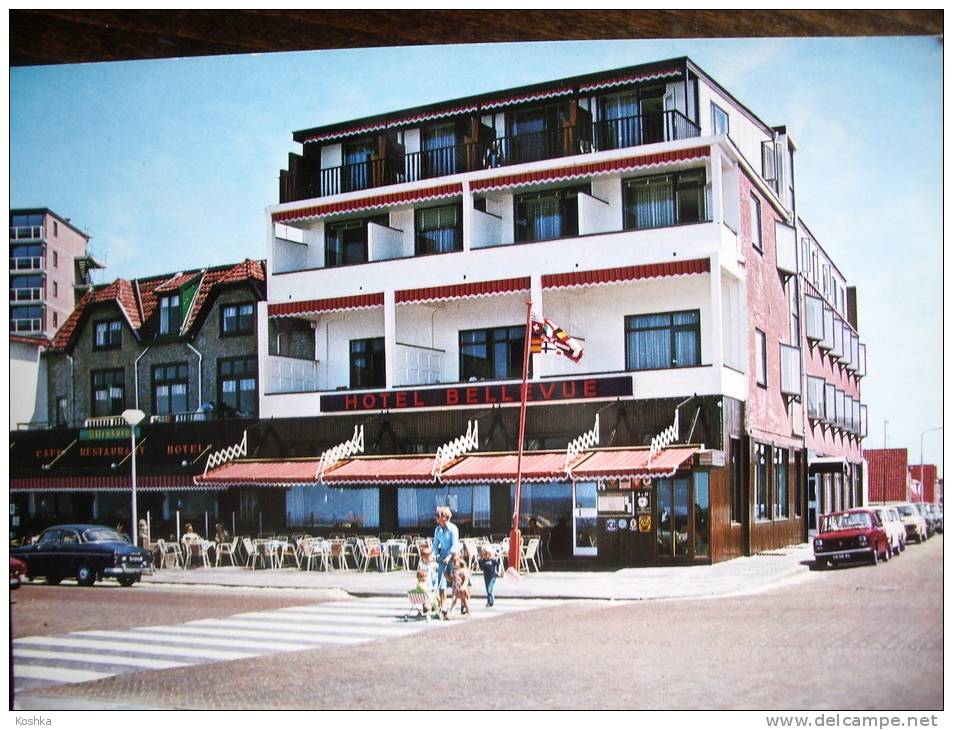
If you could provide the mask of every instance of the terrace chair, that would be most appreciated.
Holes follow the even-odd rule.
[[[365,573],[371,561],[376,559],[377,561],[379,570],[385,571],[387,568],[387,557],[382,545],[378,538],[369,537],[364,540],[358,540],[357,545]]]
[[[300,568],[300,564],[301,560],[299,546],[295,541],[287,541],[280,544],[279,548],[280,554],[278,557],[278,561],[279,567],[283,567],[285,559],[289,557],[293,558],[295,563],[295,568]]]
[[[325,549],[325,543],[323,539],[319,538],[307,538],[302,541],[301,550],[301,559],[306,561],[306,565],[305,570],[310,571],[311,567],[312,561],[317,560],[319,570],[323,566],[326,571],[327,567],[327,561],[328,555]]]
[[[257,547],[250,538],[246,537],[242,539],[242,543],[248,557],[246,563],[245,568],[254,569],[256,564],[260,561],[264,569],[265,566],[265,555],[258,550]]]
[[[347,546],[344,540],[330,540],[327,546],[327,554],[325,562],[326,571],[334,565],[336,559],[340,569],[349,570],[346,557],[347,553]]]
[[[521,550],[520,559],[521,569],[528,573],[530,564],[534,567],[537,573],[540,569],[537,560],[537,555],[540,543],[539,537],[532,537]]]
[[[211,567],[206,548],[206,543],[201,540],[196,540],[191,542],[184,544],[185,552],[185,568],[193,562],[197,561],[205,567]]]
[[[470,569],[474,571],[478,570],[479,550],[478,545],[476,540],[472,538],[463,539],[464,556]]]
[[[164,568],[171,567],[182,567],[182,554],[178,544],[173,542],[168,543],[159,538],[156,542],[160,556],[160,567]]]
[[[235,537],[230,543],[220,543],[216,544],[216,549],[215,566],[219,568],[222,557],[227,556],[231,562],[232,566],[236,566],[235,556],[239,541],[239,537]]]

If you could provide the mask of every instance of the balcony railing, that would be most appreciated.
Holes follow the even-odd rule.
[[[700,136],[700,127],[678,111],[671,110],[656,114],[635,116],[569,127],[505,136],[353,163],[321,169],[315,173],[282,173],[279,181],[280,203],[289,202],[479,170],[607,150],[619,149]]]
[[[10,269],[18,271],[39,270],[43,269],[45,264],[44,257],[40,256],[29,256],[25,257],[10,257]]]
[[[43,288],[36,288],[30,287],[28,288],[10,288],[10,301],[14,302],[33,301],[40,301],[43,297]]]
[[[44,238],[43,230],[43,226],[10,226],[10,240],[40,240]]]
[[[14,333],[29,332],[38,332],[42,331],[42,320],[39,318],[19,318],[10,320],[10,331]]]
[[[212,416],[211,412],[207,412],[203,410],[193,411],[156,415],[150,417],[150,424],[157,423],[174,423],[193,422],[210,420]]]

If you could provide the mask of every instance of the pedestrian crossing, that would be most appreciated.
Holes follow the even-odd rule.
[[[130,629],[78,631],[63,635],[22,637],[12,640],[14,690],[18,692],[60,684],[92,681],[130,672],[163,670],[307,649],[355,644],[398,638],[424,631],[445,629],[459,622],[427,621],[403,621],[402,617],[411,613],[408,598],[402,596],[358,599],[237,614],[229,617],[201,619],[173,625],[139,627]],[[556,601],[522,600],[500,602],[491,610],[479,608],[472,613],[472,620],[486,620],[494,617],[553,605]]]

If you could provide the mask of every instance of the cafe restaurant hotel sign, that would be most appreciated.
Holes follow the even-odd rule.
[[[421,388],[322,395],[321,400],[321,411],[326,413],[389,410],[405,410],[423,408],[445,408],[505,404],[520,405],[520,383],[502,383],[490,384],[468,383],[458,386],[435,388]],[[538,403],[623,397],[632,395],[632,380],[630,376],[535,381],[527,384],[527,403]]]

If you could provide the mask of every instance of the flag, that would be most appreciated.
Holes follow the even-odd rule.
[[[579,362],[583,354],[583,348],[580,342],[571,336],[564,330],[550,320],[533,315],[531,325],[531,338],[530,349],[533,354],[546,353],[553,353],[564,356],[575,362]]]

